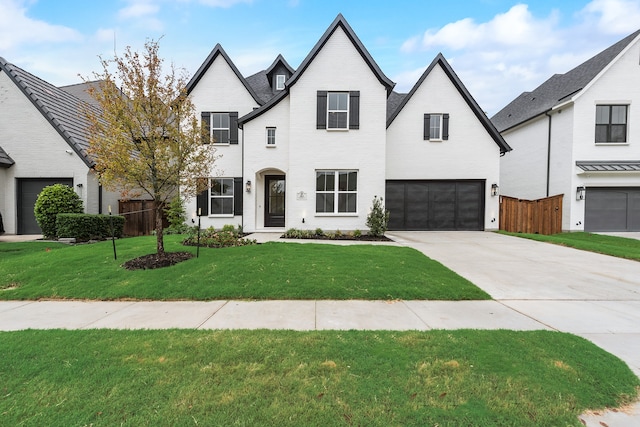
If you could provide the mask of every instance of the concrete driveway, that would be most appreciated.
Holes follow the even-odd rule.
[[[417,249],[448,267],[486,291],[501,304],[553,329],[582,336],[624,360],[636,374],[640,376],[640,262],[621,259],[546,243],[488,232],[394,232],[390,234],[399,242]]]

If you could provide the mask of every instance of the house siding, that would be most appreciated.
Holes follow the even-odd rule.
[[[499,197],[490,197],[491,183],[499,183],[500,149],[478,120],[440,65],[437,64],[388,128],[387,132],[386,179],[393,180],[421,179],[426,180],[486,180],[485,191],[485,229],[494,229],[498,227]],[[437,141],[423,140],[423,117],[425,113],[449,113],[449,140]]]

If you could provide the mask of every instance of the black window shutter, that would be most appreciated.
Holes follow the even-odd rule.
[[[349,99],[350,100],[349,111],[349,129],[359,129],[359,101],[360,91],[351,91]]]
[[[448,140],[449,136],[449,114],[443,114],[443,118],[442,139],[444,140]]]
[[[232,144],[238,144],[238,112],[231,112],[229,113],[230,121],[230,128],[229,143]]]
[[[197,209],[199,209],[202,216],[208,216],[209,210],[209,192],[208,188],[198,194],[196,199],[197,203]],[[206,178],[200,178],[203,180],[209,180]]]
[[[242,177],[234,177],[234,215],[242,215],[243,207],[243,181]]]
[[[425,140],[429,140],[430,138],[430,114],[424,114],[424,124],[423,139]]]
[[[317,91],[317,129],[326,129],[327,105],[327,91]]]
[[[202,138],[202,142],[206,144],[210,143],[210,121],[211,117],[209,112],[202,112],[201,115]]]

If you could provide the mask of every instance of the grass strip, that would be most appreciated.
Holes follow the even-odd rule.
[[[312,426],[343,425],[536,426],[581,425],[577,416],[585,410],[619,406],[635,400],[639,381],[623,362],[584,339],[572,335],[548,331],[521,332],[468,330],[413,332],[368,331],[125,331],[103,330],[77,331],[40,331],[0,332],[0,424],[30,426],[50,425],[135,426],[168,425],[253,425]]]
[[[640,240],[636,239],[613,236],[584,232],[568,232],[551,235],[520,233],[515,233],[500,231],[500,233],[529,239],[538,241],[551,243],[583,250],[633,260],[640,261]]]
[[[118,240],[118,259],[114,260],[111,242],[71,246],[46,242],[0,243],[0,299],[16,300],[50,298],[106,300],[127,299],[154,300],[276,299],[347,299],[384,300],[395,299],[466,300],[489,299],[489,295],[451,270],[411,248],[379,245],[363,245],[343,246],[322,244],[270,243],[260,245],[217,249],[200,248],[200,256],[170,267],[152,270],[129,271],[121,267],[122,262],[155,251],[155,237],[149,236]],[[195,253],[196,248],[181,245],[182,236],[171,235],[165,238],[166,251],[190,251]]]

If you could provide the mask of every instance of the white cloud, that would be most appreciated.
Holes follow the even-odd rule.
[[[203,4],[203,5],[212,7],[229,8],[237,4],[246,3],[251,4],[254,0],[199,0],[199,3]]]
[[[588,23],[594,23],[599,31],[608,34],[625,34],[630,33],[638,29],[640,25],[640,1],[636,0],[593,0],[580,12]]]
[[[129,5],[119,10],[118,14],[119,18],[124,19],[128,19],[146,17],[150,15],[156,15],[159,11],[159,6],[155,4],[148,0],[130,0]]]
[[[59,25],[53,25],[40,20],[33,19],[27,16],[27,11],[26,2],[22,0],[0,0],[0,9],[2,12],[0,15],[0,50],[5,51],[24,45],[31,44],[31,45],[48,43],[73,42],[82,40],[81,34],[74,29]]]

